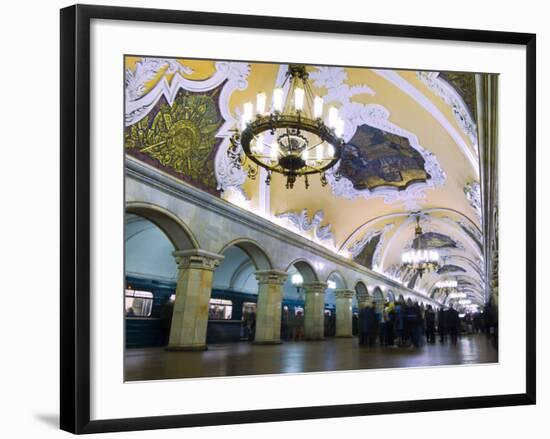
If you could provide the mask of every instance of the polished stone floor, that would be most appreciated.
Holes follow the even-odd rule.
[[[407,347],[367,347],[359,346],[357,338],[347,339],[330,338],[323,341],[309,342],[287,342],[281,345],[269,346],[255,345],[245,342],[230,344],[209,345],[209,350],[201,352],[170,352],[160,348],[127,349],[125,355],[125,381],[228,376],[289,373],[405,367],[417,367],[498,362],[497,351],[485,335],[467,335],[460,338],[456,346],[445,344],[425,345],[419,348]]]

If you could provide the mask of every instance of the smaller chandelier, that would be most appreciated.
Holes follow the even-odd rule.
[[[426,272],[432,271],[438,268],[439,255],[437,251],[425,248],[422,246],[421,237],[423,232],[419,222],[419,216],[416,217],[415,238],[413,244],[414,248],[406,252],[402,256],[402,262],[405,267],[418,273],[420,277]]]
[[[331,107],[325,112],[323,98],[313,95],[305,65],[289,65],[283,85],[273,90],[271,98],[271,107],[267,110],[267,96],[264,92],[257,93],[255,109],[251,101],[244,104],[239,127],[231,138],[228,156],[232,165],[237,169],[246,168],[250,179],[255,179],[260,166],[267,171],[266,184],[270,184],[273,172],[281,174],[286,177],[286,189],[293,188],[297,178],[304,176],[306,190],[309,186],[308,175],[319,173],[323,187],[328,183],[324,173],[339,161],[343,144],[344,122],[340,117],[336,107]]]
[[[458,284],[459,283],[455,280],[450,279],[446,280],[436,282],[436,288],[445,289],[452,289],[457,288]]]
[[[467,298],[467,294],[464,292],[454,291],[449,294],[449,298],[452,299],[463,299]]]

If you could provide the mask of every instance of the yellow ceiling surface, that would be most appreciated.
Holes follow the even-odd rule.
[[[400,190],[390,184],[374,191],[355,191],[353,196],[338,194],[331,183],[322,188],[319,177],[313,176],[309,179],[310,187],[306,189],[302,180],[298,179],[293,189],[286,189],[283,176],[274,174],[269,187],[259,175],[255,180],[247,179],[239,186],[248,200],[235,196],[235,192],[227,190],[219,195],[224,198],[319,242],[313,232],[300,232],[285,219],[285,214],[299,214],[306,208],[310,219],[317,211],[322,211],[322,220],[317,226],[330,225],[331,241],[322,243],[337,252],[351,258],[362,239],[368,243],[367,237],[383,231],[371,260],[372,268],[406,282],[408,275],[398,272],[402,254],[411,244],[414,234],[414,212],[420,212],[423,231],[447,237],[449,241],[439,242],[445,263],[465,271],[426,275],[415,286],[429,292],[438,279],[457,275],[472,283],[478,291],[481,287],[481,222],[479,210],[466,190],[479,182],[476,139],[466,131],[460,117],[461,109],[463,116],[466,105],[453,85],[435,74],[427,79],[417,71],[395,71],[370,68],[335,68],[328,70],[308,65],[313,92],[321,97],[336,96],[332,103],[340,109],[345,118],[354,111],[379,108],[388,119],[374,120],[371,125],[384,135],[393,132],[406,139],[410,147],[416,147],[435,164],[439,177],[432,180],[432,184],[418,183],[405,190]],[[208,81],[221,67],[213,60],[173,59],[169,63],[151,64],[148,71],[142,57],[125,57],[125,68],[131,80],[140,81],[142,88],[136,101],[155,91],[160,81],[170,85],[178,75],[188,81]],[[267,63],[244,63],[242,82],[231,90],[226,102],[233,126],[220,129],[218,136],[224,146],[237,122],[245,102],[254,102],[257,92],[265,92],[269,102],[273,88],[281,85],[286,66]],[[346,122],[350,128],[347,141],[352,141],[354,132],[371,123],[367,117],[358,122],[350,115]]]

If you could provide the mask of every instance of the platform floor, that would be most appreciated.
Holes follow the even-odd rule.
[[[445,344],[425,345],[419,348],[405,347],[367,347],[359,346],[357,338],[345,339],[330,338],[323,341],[309,342],[287,342],[280,345],[270,346],[253,345],[247,342],[213,345],[209,345],[208,351],[196,352],[170,352],[161,347],[155,348],[127,349],[125,355],[125,381],[249,375],[291,373],[405,367],[417,367],[498,362],[497,350],[485,335],[467,335],[460,338],[456,346]]]

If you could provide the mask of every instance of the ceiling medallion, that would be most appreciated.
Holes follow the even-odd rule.
[[[249,178],[255,179],[260,166],[267,171],[266,184],[270,183],[273,171],[286,177],[286,189],[293,188],[297,178],[304,176],[306,190],[309,186],[308,175],[319,174],[324,187],[327,183],[325,172],[337,164],[340,159],[343,144],[344,122],[340,117],[336,107],[330,107],[325,116],[323,98],[314,95],[309,82],[309,76],[304,65],[289,65],[283,85],[274,89],[271,97],[272,103],[270,111],[266,110],[267,95],[262,92],[257,94],[255,110],[251,101],[244,104],[240,125],[231,138],[231,144],[228,149],[228,157],[235,168],[247,168]],[[288,92],[285,98],[285,87],[288,83]]]
[[[421,239],[423,232],[420,223],[420,218],[418,214],[416,217],[415,238],[413,241],[413,248],[402,255],[402,263],[405,268],[415,272],[421,277],[426,272],[436,270],[439,266],[439,253],[435,250],[426,248]]]

